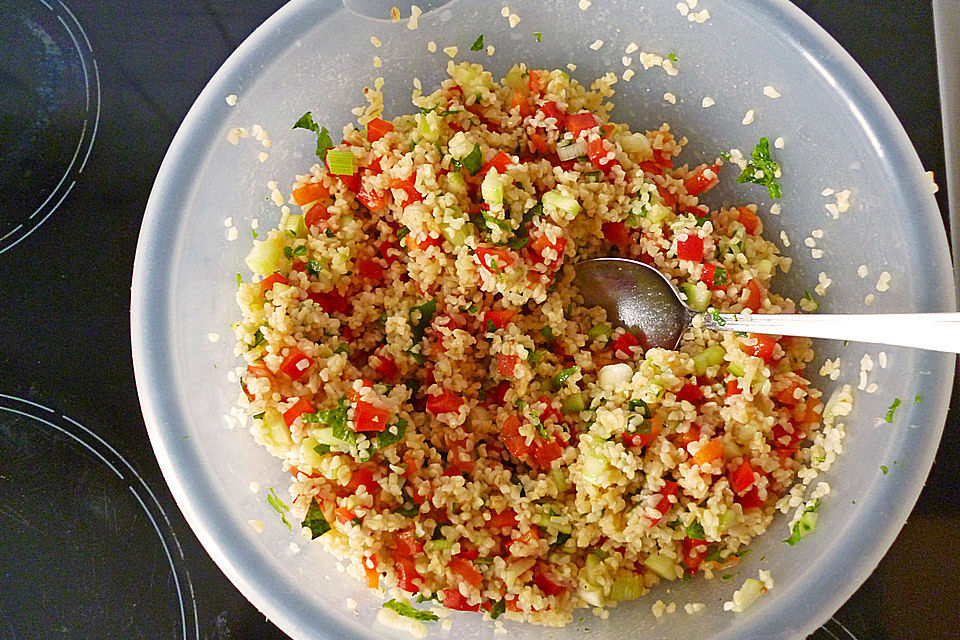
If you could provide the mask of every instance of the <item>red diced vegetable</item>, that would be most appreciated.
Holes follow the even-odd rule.
[[[667,481],[661,492],[661,498],[656,507],[656,510],[660,512],[661,516],[655,519],[651,519],[652,523],[655,526],[660,521],[670,508],[673,503],[669,500],[671,496],[676,496],[678,492],[678,484],[673,481]]]
[[[509,452],[516,457],[520,457],[529,452],[532,446],[527,444],[525,436],[520,434],[521,420],[515,416],[511,415],[506,418],[501,428],[501,439]]]
[[[283,413],[283,417],[288,427],[292,425],[297,418],[304,414],[314,412],[314,407],[306,398],[300,397],[297,402]]]
[[[483,319],[484,325],[488,323],[492,323],[496,329],[501,329],[508,325],[517,313],[517,310],[504,309],[502,310],[488,310],[484,312]]]
[[[745,308],[748,308],[755,312],[759,310],[762,304],[762,292],[760,286],[753,280],[749,280],[746,287],[745,287],[747,294],[743,302]]]
[[[343,507],[334,509],[334,514],[335,518],[339,524],[346,524],[350,522],[357,517],[355,512],[351,509]]]
[[[738,221],[744,226],[747,233],[750,234],[755,234],[758,232],[760,225],[760,220],[754,211],[746,207],[738,207]]]
[[[371,403],[363,401],[358,401],[355,406],[354,411],[354,427],[357,432],[361,432],[374,431],[378,432],[382,431],[386,428],[389,417],[389,410],[379,407]]]
[[[539,75],[537,71],[533,70],[528,70],[528,75],[527,86],[530,93],[535,95],[540,93],[539,79]]]
[[[741,349],[748,354],[762,359],[768,364],[772,363],[776,345],[777,345],[777,338],[772,335],[751,333],[748,337],[754,341],[754,345],[741,345]]]
[[[732,379],[727,382],[726,389],[726,396],[729,397],[742,393],[742,389],[741,389],[737,380],[736,379]]]
[[[417,189],[415,185],[416,181],[416,174],[415,172],[405,179],[392,179],[390,183],[390,187],[395,190],[399,190],[403,192],[404,196],[403,206],[405,207],[415,202],[423,201],[423,195]],[[395,201],[400,202],[397,199],[395,193]]]
[[[443,413],[458,411],[464,400],[450,390],[445,390],[438,394],[429,396],[427,400],[426,407],[427,411],[435,415],[439,415]]]
[[[510,387],[510,383],[506,381],[501,381],[487,393],[487,399],[489,403],[500,405],[504,403],[505,396]]]
[[[383,120],[379,118],[375,118],[367,124],[367,138],[368,142],[374,142],[380,139],[388,133],[393,131],[394,127],[392,123]]]
[[[355,493],[359,487],[363,486],[370,495],[375,495],[378,485],[373,476],[373,472],[371,468],[367,466],[361,466],[352,472],[350,480],[345,487],[348,492]]]
[[[702,261],[704,256],[704,241],[699,235],[688,234],[686,238],[677,242],[677,255],[680,260],[688,260],[696,262]]]
[[[514,263],[514,259],[507,249],[496,247],[481,247],[476,249],[476,256],[481,267],[493,274],[497,274]]]
[[[397,365],[393,359],[385,355],[377,354],[376,356],[377,363],[374,367],[381,377],[388,380],[392,379],[397,375],[398,371]]]
[[[546,118],[555,118],[557,121],[557,127],[562,129],[565,125],[567,116],[558,106],[555,102],[550,101],[545,103],[540,107],[539,111],[543,113]]]
[[[488,524],[491,529],[498,531],[505,528],[514,529],[518,526],[518,520],[516,512],[512,508],[508,508],[503,511],[491,513],[491,517]]]
[[[701,273],[701,280],[708,288],[718,290],[725,289],[728,281],[728,276],[725,268],[716,264],[710,263],[705,263]]]
[[[461,594],[458,588],[452,588],[441,591],[441,597],[442,605],[450,610],[475,612],[479,611],[479,605],[472,605],[468,604],[466,597]]]
[[[731,487],[735,493],[742,493],[750,488],[755,483],[755,474],[748,461],[744,461],[737,469],[731,472],[729,478]]]
[[[396,535],[394,547],[394,553],[404,557],[411,558],[423,552],[423,542],[415,533],[412,529],[406,529],[401,531]]]
[[[761,507],[764,501],[760,499],[756,486],[744,495],[735,497],[735,502],[741,505],[744,510],[754,508]]]
[[[512,98],[508,108],[509,112],[516,108],[518,109],[520,117],[528,117],[531,113],[531,109],[528,101],[525,95],[518,89],[514,87],[512,94]]]
[[[479,589],[482,584],[483,578],[481,572],[477,570],[473,562],[459,556],[455,556],[451,558],[448,566],[462,581],[466,582],[475,589]]]
[[[517,365],[519,361],[519,357],[515,355],[497,354],[497,374],[506,377],[513,377]]]
[[[547,596],[555,596],[565,592],[565,587],[558,581],[542,566],[539,565],[535,568],[533,576],[534,582]]]
[[[609,142],[603,139],[597,138],[589,141],[587,146],[588,156],[595,167],[608,174],[613,167],[620,164],[615,157],[610,157],[614,151],[614,146]]]
[[[535,149],[541,154],[545,155],[549,153],[550,149],[548,141],[545,135],[539,131],[536,130],[532,132],[529,132],[528,135]]]
[[[678,401],[687,401],[693,403],[701,401],[705,398],[702,390],[698,385],[687,383],[676,392],[676,397]]]
[[[260,281],[260,289],[262,294],[269,290],[271,290],[274,284],[278,283],[286,285],[290,282],[278,273],[274,273]]]
[[[707,441],[692,457],[693,462],[698,465],[706,464],[723,457],[724,453],[724,447],[722,442],[718,437]]]
[[[394,569],[397,575],[398,582],[398,586],[405,591],[412,593],[416,593],[419,589],[419,585],[422,584],[422,577],[416,570],[414,562],[412,559],[404,557],[394,557]]]
[[[533,451],[533,456],[539,466],[545,468],[549,468],[554,460],[558,459],[562,456],[563,448],[559,442],[555,438],[552,440],[542,441],[537,444]]]
[[[378,283],[382,281],[384,276],[384,269],[379,263],[371,259],[362,259],[357,262],[357,272],[360,278],[371,282]]]
[[[279,372],[285,374],[294,380],[299,380],[303,378],[313,361],[294,346],[288,349],[288,354],[282,363],[279,368]]]
[[[706,548],[707,544],[705,540],[692,539],[688,537],[682,541],[682,549],[683,561],[690,570],[695,572],[703,561],[707,554]]]
[[[486,174],[491,168],[495,168],[499,174],[503,174],[510,165],[514,164],[514,162],[510,156],[504,152],[501,151],[485,164],[483,166],[480,172],[482,174]]]
[[[361,183],[361,179],[359,171],[349,175],[344,175],[334,174],[337,178],[341,180],[348,189],[355,194],[360,191]]]
[[[304,221],[307,228],[309,229],[320,224],[320,222],[327,220],[331,215],[328,208],[319,202],[309,208],[304,215]]]
[[[329,292],[312,292],[307,294],[308,299],[312,300],[320,306],[321,310],[328,314],[337,313],[348,315],[352,312],[352,302],[345,297],[335,291]]]
[[[386,199],[383,193],[371,186],[370,182],[366,180],[361,180],[361,185],[356,195],[358,200],[368,209],[372,212],[378,211],[384,207],[386,203]]]
[[[303,206],[329,196],[329,190],[318,182],[310,182],[292,191],[292,196],[294,201],[298,206]]]
[[[602,225],[602,231],[606,240],[623,251],[632,243],[632,239],[629,226],[622,222],[607,222]]]
[[[596,127],[598,123],[595,116],[591,113],[580,113],[580,114],[567,115],[565,125],[568,131],[573,134],[575,139],[579,136],[582,131]]]
[[[632,333],[624,333],[612,342],[612,347],[615,353],[620,353],[627,357],[633,357],[634,353],[631,347],[639,346],[639,341]]]
[[[684,183],[686,190],[689,195],[696,196],[709,190],[719,183],[718,172],[723,163],[719,163],[712,165],[702,165],[689,174],[685,179]]]

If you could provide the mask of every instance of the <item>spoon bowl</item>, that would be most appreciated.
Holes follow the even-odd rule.
[[[960,354],[960,313],[876,314],[786,314],[720,313],[712,309],[701,312],[691,309],[686,303],[682,294],[668,277],[646,263],[624,258],[597,258],[576,264],[574,282],[588,307],[601,307],[606,311],[608,320],[644,337],[647,347],[676,348],[683,334],[697,316],[702,317],[702,325],[705,329],[845,340],[913,347]]]

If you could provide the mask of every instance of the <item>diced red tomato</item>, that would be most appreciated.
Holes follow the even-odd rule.
[[[805,438],[805,434],[803,430],[799,425],[791,424],[793,431],[788,431],[783,425],[777,424],[773,428],[773,442],[772,446],[777,447],[792,447]]]
[[[793,407],[792,414],[795,421],[800,424],[807,424],[819,422],[821,415],[822,409],[817,399],[808,396],[805,402],[798,403]]]
[[[483,577],[480,571],[477,570],[473,562],[458,556],[451,557],[448,567],[463,581],[466,582],[475,589],[479,589],[483,581]]]
[[[350,480],[345,486],[345,490],[351,493],[355,493],[360,486],[363,486],[370,495],[375,495],[378,488],[378,483],[374,480],[372,468],[365,466],[361,466],[352,472]]]
[[[722,459],[724,452],[724,447],[722,441],[718,438],[714,438],[707,441],[692,457],[693,462],[698,465],[702,465],[710,463],[718,459]]]
[[[379,118],[375,118],[367,124],[367,138],[368,142],[374,142],[380,139],[388,133],[394,131],[394,127],[392,123],[383,120]]]
[[[527,133],[534,147],[540,154],[545,155],[550,152],[549,144],[545,135],[539,131],[535,131]]]
[[[491,404],[500,405],[504,404],[505,396],[510,387],[510,383],[507,381],[502,381],[487,392],[487,402]]]
[[[667,481],[664,488],[661,491],[661,498],[656,506],[656,510],[660,512],[661,516],[655,519],[651,519],[652,526],[655,526],[665,515],[673,503],[670,501],[670,497],[675,497],[678,492],[678,484],[673,481]]]
[[[334,516],[338,523],[342,524],[346,524],[350,522],[357,517],[355,512],[351,509],[343,507],[334,510]]]
[[[754,345],[741,345],[741,349],[748,354],[762,359],[768,364],[772,363],[776,345],[777,345],[777,337],[765,334],[751,333],[748,337],[754,341]]]
[[[534,583],[548,596],[555,596],[563,593],[566,589],[559,581],[555,579],[547,569],[538,564],[534,570],[533,577]]]
[[[582,131],[596,127],[598,123],[596,117],[591,113],[581,113],[579,114],[573,114],[566,117],[565,125],[568,131],[573,134],[575,140],[579,136]]]
[[[649,433],[624,433],[622,438],[626,446],[638,448],[644,447],[662,432],[662,420],[657,417],[651,418]]]
[[[384,241],[377,247],[378,254],[386,261],[388,268],[394,262],[399,259],[400,252],[392,242],[388,241]]]
[[[298,206],[303,206],[329,196],[329,190],[318,182],[309,182],[299,188],[293,190],[292,195],[294,201]]]
[[[519,110],[519,115],[522,117],[528,117],[531,113],[530,105],[525,95],[518,88],[513,88],[512,98],[508,108],[509,112],[516,108]]]
[[[610,157],[616,148],[610,142],[600,138],[589,140],[587,147],[588,157],[594,166],[607,174],[611,171],[614,166],[617,166],[621,163],[614,157]]]
[[[464,400],[453,392],[448,390],[444,390],[439,394],[429,396],[427,400],[426,407],[427,411],[435,415],[439,415],[443,413],[458,411]]]
[[[404,557],[411,558],[423,552],[423,542],[415,533],[412,529],[406,529],[399,532],[395,537],[394,553]]]
[[[419,589],[419,585],[422,584],[422,577],[416,570],[414,562],[411,558],[403,557],[394,557],[394,569],[397,575],[398,582],[398,586],[405,591],[412,593],[416,593]]]
[[[500,530],[506,528],[512,529],[516,528],[518,524],[518,520],[516,512],[512,508],[508,508],[500,512],[492,512],[488,525],[492,530]]]
[[[330,314],[333,313],[340,313],[349,316],[352,312],[352,302],[344,296],[335,291],[330,292],[312,292],[307,294],[307,298],[318,304],[323,312]]]
[[[503,174],[509,166],[515,164],[511,157],[503,151],[499,151],[493,158],[483,165],[483,166],[479,174],[484,175],[492,168],[496,169],[499,174]]]
[[[563,448],[555,436],[553,440],[546,440],[535,443],[535,447],[533,451],[533,456],[539,466],[543,468],[549,468],[554,460],[558,459],[562,456]]]
[[[475,461],[471,452],[473,447],[468,447],[465,439],[451,442],[446,461],[454,467],[458,473],[472,473],[475,465]]]
[[[357,432],[382,431],[386,428],[389,417],[389,410],[365,401],[358,401],[355,406],[354,411],[354,427]]]
[[[505,249],[497,247],[479,247],[475,252],[480,266],[492,274],[496,274],[514,263],[514,259],[509,252]]]
[[[785,405],[794,405],[801,401],[805,397],[806,384],[801,384],[798,380],[793,380],[790,385],[782,389],[775,394],[775,398],[781,403]],[[804,391],[798,398],[795,394],[797,388],[801,389]]]
[[[697,384],[686,383],[676,393],[676,397],[678,401],[687,401],[693,403],[701,401],[705,398],[702,390]]]
[[[602,231],[605,239],[613,245],[618,247],[619,249],[624,250],[632,243],[632,239],[630,229],[624,222],[607,222],[602,225]]]
[[[358,200],[368,209],[372,212],[378,211],[384,207],[386,203],[385,194],[374,188],[367,180],[361,180],[361,185],[356,195]]]
[[[540,417],[541,421],[545,422],[552,416],[558,424],[562,420],[562,415],[553,402],[544,393],[539,397],[538,401],[546,404],[546,409],[541,413]]]
[[[285,374],[294,380],[299,380],[303,378],[313,361],[296,347],[290,347],[287,351],[287,355],[279,368],[279,372]]]
[[[615,130],[615,125],[609,123],[607,124],[601,125],[600,130],[601,128],[601,137],[608,140]]]
[[[354,174],[346,175],[336,175],[337,178],[341,180],[346,187],[355,194],[360,191],[361,183],[361,177],[359,172],[355,172]]]
[[[537,71],[530,69],[528,72],[527,86],[530,93],[535,95],[540,93],[539,79],[539,75]]]
[[[292,425],[297,418],[304,414],[314,412],[314,407],[305,397],[299,397],[297,402],[283,413],[284,420],[288,427]]]
[[[304,215],[304,221],[307,228],[309,229],[319,225],[322,222],[330,218],[330,213],[327,207],[318,202],[309,208]]]
[[[756,487],[755,487],[742,496],[736,496],[734,499],[744,510],[763,506],[763,500],[760,499],[758,491]]]
[[[377,354],[376,356],[377,364],[373,367],[383,379],[390,380],[394,378],[397,375],[398,371],[397,365],[393,359],[385,355]]]
[[[520,457],[529,452],[532,446],[527,444],[525,436],[520,434],[520,428],[522,423],[518,417],[510,415],[505,420],[501,428],[501,439],[509,452],[516,457]]]
[[[747,233],[751,234],[755,234],[758,232],[760,225],[760,220],[754,211],[746,207],[739,207],[737,220],[744,226]]]
[[[384,276],[384,269],[377,261],[370,259],[362,259],[357,262],[357,272],[360,278],[369,282],[378,283],[382,281]]]
[[[735,493],[742,493],[750,488],[754,483],[756,479],[754,471],[748,461],[744,461],[737,469],[731,472],[729,478],[731,487]]]
[[[677,202],[676,196],[665,187],[661,185],[657,185],[658,194],[663,205],[672,208],[676,206]]]
[[[639,341],[633,334],[626,332],[613,341],[612,346],[614,352],[619,353],[627,357],[634,357],[634,351],[630,348],[639,346]]]
[[[432,246],[438,247],[442,247],[443,239],[438,236],[432,235],[428,235],[424,240],[414,240],[413,234],[408,234],[405,239],[407,245],[409,249],[415,248],[422,251]]]
[[[508,552],[512,555],[517,555],[513,549],[515,545],[520,546],[527,546],[532,543],[540,540],[539,530],[535,527],[531,527],[519,535],[508,544]]]
[[[737,379],[732,379],[727,382],[726,387],[726,396],[729,397],[737,395],[743,393]]]
[[[565,127],[567,115],[560,109],[556,103],[552,101],[545,102],[540,108],[539,111],[543,113],[546,118],[555,118],[557,121],[557,127],[561,129]]]
[[[718,173],[723,163],[719,163],[712,165],[702,165],[689,174],[685,179],[684,183],[686,190],[689,195],[696,196],[709,190],[719,183]]]
[[[272,381],[274,376],[274,375],[262,360],[247,365],[247,371],[251,376],[259,378],[265,378]]]
[[[472,605],[468,604],[467,600],[460,592],[457,588],[444,589],[441,593],[441,601],[443,606],[451,610],[475,612],[479,611],[479,605]]]
[[[727,273],[725,268],[719,265],[711,263],[704,263],[701,275],[701,280],[709,289],[718,290],[726,289]]]
[[[755,312],[759,310],[762,304],[762,292],[760,286],[753,280],[749,280],[745,289],[747,293],[743,303],[745,307],[750,309]]]
[[[529,250],[535,257],[535,262],[542,262],[552,269],[556,269],[563,260],[565,248],[567,243],[566,238],[558,237],[555,241],[551,241],[545,233],[533,239],[529,246]],[[544,257],[544,251],[549,248],[553,250],[554,257],[548,259]]]
[[[515,355],[509,355],[500,353],[502,354],[497,354],[497,372],[500,376],[513,378],[516,367],[519,361],[519,356]]]
[[[496,329],[501,329],[508,325],[518,312],[517,310],[504,309],[502,310],[486,310],[483,316],[484,330],[486,327],[487,323],[492,323]]]
[[[684,563],[693,573],[697,570],[707,554],[706,549],[707,544],[705,540],[692,539],[688,537],[682,541],[682,554]]]
[[[686,238],[677,242],[677,257],[681,260],[688,260],[696,262],[702,262],[704,255],[704,241],[700,236],[688,233]]]
[[[260,281],[260,285],[261,295],[267,291],[272,289],[274,284],[278,283],[281,284],[288,285],[289,281],[278,273],[274,273]]]
[[[417,189],[415,185],[416,179],[416,173],[412,173],[407,179],[392,179],[389,186],[393,189],[402,191],[405,195],[403,205],[405,207],[415,202],[423,201],[423,195]]]

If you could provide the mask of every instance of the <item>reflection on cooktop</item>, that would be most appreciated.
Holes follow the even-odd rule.
[[[178,541],[163,510],[150,487],[116,449],[80,423],[41,405],[0,393],[0,555],[0,572],[4,577],[4,588],[0,590],[0,636],[19,639],[162,638],[200,639],[192,582]]]
[[[67,197],[88,160],[99,124],[100,96],[99,70],[85,31],[67,6],[55,0],[5,0],[0,6],[0,166],[0,193],[4,194],[0,209],[0,254],[13,247],[47,220]]]

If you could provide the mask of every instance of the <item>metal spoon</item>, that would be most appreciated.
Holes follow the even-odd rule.
[[[675,349],[683,333],[698,315],[706,329],[846,340],[913,347],[960,354],[960,313],[879,314],[849,315],[814,314],[737,314],[694,311],[683,302],[680,293],[670,280],[656,269],[638,261],[620,258],[600,258],[580,262],[576,265],[574,282],[588,307],[598,306],[607,311],[607,319],[632,331],[642,331],[650,347]]]

